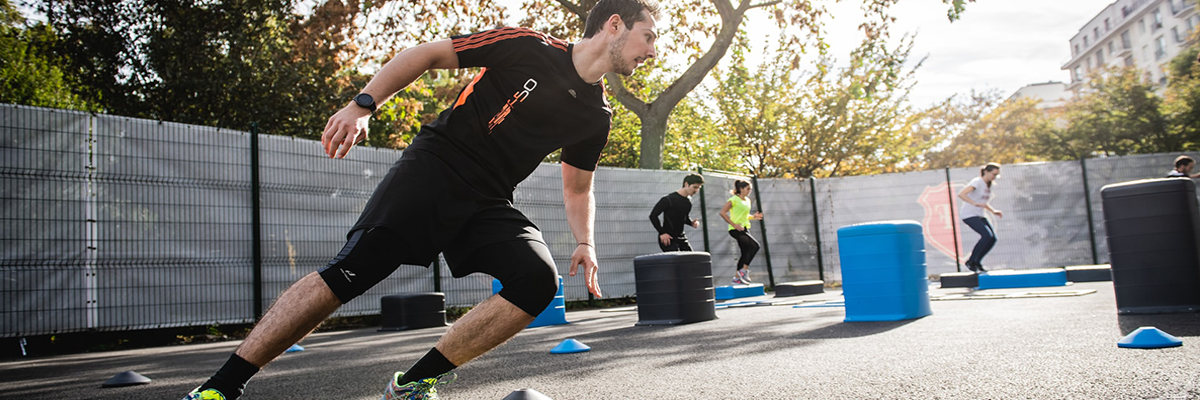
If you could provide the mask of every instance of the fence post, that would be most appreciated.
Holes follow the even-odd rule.
[[[759,221],[760,228],[762,233],[762,238],[763,250],[766,261],[768,276],[770,287],[774,287],[775,283],[771,259],[769,250],[769,246],[764,219]],[[762,188],[758,183],[756,175],[750,177],[755,190],[755,194],[757,206],[759,213],[763,211],[761,198]]]
[[[702,229],[704,248],[706,252],[711,252],[709,245],[709,234],[707,221],[707,217],[704,185],[702,185],[699,193],[700,195],[700,210],[702,225]],[[697,170],[697,174],[703,175],[703,168],[698,165]]]
[[[959,237],[957,230],[958,222],[955,215],[953,187],[950,176],[949,168],[945,166],[946,188],[947,186],[948,205],[952,228],[953,239],[955,255],[956,272],[961,272],[961,266],[960,262],[961,256],[960,252]]]
[[[1085,206],[1087,214],[1087,218],[1092,257],[1092,264],[1098,264],[1098,255],[1095,234],[1094,219],[1090,197],[1090,186],[1088,181],[1088,177],[1085,158],[1081,158],[1080,163],[1082,171],[1082,181],[1084,190]]]
[[[263,314],[263,292],[261,226],[259,155],[258,136],[259,127],[257,122],[252,122],[250,133],[250,148],[251,204],[252,210],[251,215],[252,235],[253,283],[253,315],[255,320],[260,319]]]
[[[823,249],[821,241],[821,229],[819,221],[819,211],[817,207],[817,200],[815,188],[816,184],[815,177],[811,176],[809,177],[810,187],[810,194],[812,203],[813,217],[817,250],[816,253],[817,258],[819,279],[825,281],[823,263]]]
[[[433,284],[434,292],[442,292],[441,287],[440,259],[440,256],[435,256],[435,260],[433,262]]]

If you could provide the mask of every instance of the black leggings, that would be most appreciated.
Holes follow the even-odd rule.
[[[745,230],[740,231],[735,229],[728,231],[731,237],[732,237],[736,240],[741,251],[741,256],[738,261],[737,269],[740,270],[744,266],[748,266],[760,248],[760,244]]]

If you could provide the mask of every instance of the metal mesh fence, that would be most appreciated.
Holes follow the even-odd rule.
[[[44,109],[3,106],[0,110],[0,219],[0,295],[0,336],[21,332],[56,332],[68,329],[78,330],[95,326],[95,254],[86,247],[95,234],[91,231],[94,208],[89,207],[88,175],[91,159],[88,151],[91,118],[88,114]]]
[[[113,330],[250,322],[294,281],[326,264],[341,249],[348,229],[401,152],[359,147],[347,159],[329,160],[314,141],[178,124],[0,104],[0,310],[0,337],[96,330]],[[766,215],[750,231],[764,246],[751,265],[757,281],[768,282],[768,259],[774,282],[814,279],[840,280],[836,230],[851,224],[892,220],[917,220],[925,229],[928,273],[937,274],[958,270],[979,237],[960,221],[957,191],[979,172],[976,168],[811,180],[761,179],[751,198],[752,210]],[[1006,213],[1003,219],[992,218],[1000,241],[984,261],[989,268],[1031,268],[1108,262],[1099,192],[1105,184],[1164,176],[1176,154],[1004,166],[992,204]],[[595,236],[605,297],[634,297],[633,258],[659,251],[648,213],[660,197],[679,188],[687,172],[601,168],[595,173]],[[566,300],[588,300],[582,277],[566,276],[576,243],[564,213],[560,165],[544,164],[515,189],[514,204],[540,227],[562,276]],[[441,290],[450,306],[471,306],[491,296],[491,277],[478,274],[454,280],[443,258],[436,270],[406,265],[369,291],[340,309],[335,316],[378,314],[380,297],[392,294]],[[685,228],[694,249],[712,253],[715,284],[725,284],[732,277],[739,251],[719,213],[738,176],[707,172],[703,195],[694,196],[691,216],[705,221],[703,229]],[[257,187],[252,173],[258,165]]]

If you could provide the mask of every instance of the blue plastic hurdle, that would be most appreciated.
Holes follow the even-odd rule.
[[[558,325],[570,323],[566,320],[565,313],[565,300],[563,292],[561,274],[557,277],[559,281],[558,290],[553,300],[527,327],[528,328],[551,325]],[[499,280],[493,279],[492,286],[493,294],[498,293],[503,287]]]
[[[845,322],[875,321],[891,321],[920,318],[931,314],[925,259],[925,248],[921,225],[914,221],[884,221],[846,226],[838,229],[837,233],[846,311]]]

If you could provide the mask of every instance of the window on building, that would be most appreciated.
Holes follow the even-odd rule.
[[[1077,82],[1083,80],[1083,72],[1082,67],[1077,65],[1074,69],[1073,72],[1073,80]]]
[[[1077,44],[1073,44],[1072,51],[1072,56],[1077,56],[1079,52],[1079,45]]]
[[[1130,32],[1126,31],[1121,34],[1122,49],[1125,50],[1131,49],[1131,43]]]
[[[1100,39],[1100,32],[1098,27],[1097,27],[1093,29],[1094,37],[1094,39],[1098,42]]]
[[[1134,65],[1134,61],[1132,57],[1128,57],[1124,58],[1124,66],[1128,67],[1132,67]]]
[[[1172,36],[1176,43],[1178,43],[1183,42],[1184,38],[1180,36],[1177,25],[1176,27],[1172,27]]]
[[[1105,31],[1109,31],[1111,29],[1110,22],[1110,21],[1107,17],[1105,20],[1104,18],[1104,23]]]
[[[1161,9],[1156,9],[1153,13],[1153,21],[1152,26],[1153,30],[1157,30],[1163,28],[1163,18],[1162,14]]]
[[[1093,69],[1092,58],[1089,57],[1085,59],[1085,72]]]
[[[1105,60],[1104,53],[1102,50],[1096,52],[1096,63],[1097,67],[1103,67],[1105,64]]]
[[[1167,44],[1166,40],[1164,36],[1159,36],[1155,41],[1155,60],[1160,60],[1166,56],[1166,50]]]
[[[1138,22],[1139,30],[1140,33],[1146,33],[1146,29],[1145,20],[1141,18]]]
[[[1083,44],[1085,49],[1087,49],[1089,46],[1089,40],[1087,36],[1085,35],[1083,38]]]
[[[1149,49],[1148,45],[1144,45],[1142,48],[1142,58],[1147,60],[1150,59]]]
[[[1110,56],[1114,56],[1116,52],[1116,50],[1115,41],[1109,41],[1107,44],[1108,51]]]

